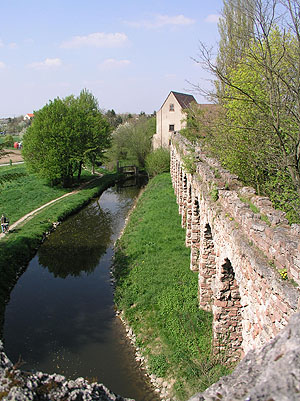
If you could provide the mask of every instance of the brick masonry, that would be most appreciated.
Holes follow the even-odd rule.
[[[192,146],[178,134],[173,134],[171,146],[171,176],[182,220],[182,225],[186,230],[186,245],[191,248],[191,269],[199,274],[199,307],[213,312],[213,322],[214,344],[216,348],[226,349],[232,360],[237,360],[251,349],[261,347],[278,333],[288,322],[290,317],[298,308],[300,277],[300,225],[289,226],[283,212],[273,209],[270,200],[256,195],[253,188],[243,187],[236,177],[225,170],[214,160],[207,157],[200,148],[196,148],[196,172],[190,173],[186,171],[184,161]],[[289,280],[282,280],[278,269],[286,269]],[[250,208],[249,203],[257,207],[258,212],[254,213]]]

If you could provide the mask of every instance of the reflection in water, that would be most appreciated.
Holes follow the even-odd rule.
[[[57,228],[55,235],[51,235],[40,249],[38,253],[39,263],[50,271],[56,277],[66,278],[68,275],[75,276],[79,276],[81,272],[91,273],[97,265],[101,256],[105,253],[106,249],[110,242],[112,231],[111,223],[112,215],[108,212],[101,209],[98,202],[95,202],[73,218],[66,221],[63,225]]]
[[[5,350],[13,362],[17,361],[20,355],[25,364],[21,367],[25,370],[39,370],[51,373],[56,372],[64,375],[69,378],[83,377],[96,378],[113,391],[124,396],[134,398],[138,401],[154,401],[160,399],[150,389],[134,358],[134,351],[128,342],[124,328],[114,313],[113,290],[110,284],[110,269],[113,252],[112,246],[124,224],[125,218],[138,192],[137,188],[128,188],[124,190],[108,189],[100,198],[60,225],[46,240],[30,263],[26,271],[20,278],[11,294],[10,301],[6,308],[4,331]]]

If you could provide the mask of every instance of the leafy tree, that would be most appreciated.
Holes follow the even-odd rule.
[[[152,152],[147,155],[146,158],[145,162],[147,173],[152,177],[161,173],[170,171],[170,153],[168,149],[164,148],[158,148]]]
[[[117,128],[123,121],[121,116],[116,114],[114,110],[112,109],[113,110],[108,110],[105,114],[105,116],[110,125],[114,128]]]
[[[209,94],[224,108],[217,122],[218,129],[210,132],[206,139],[210,149],[234,172],[248,184],[254,185],[259,192],[268,194],[278,204],[284,204],[279,198],[293,189],[295,198],[300,199],[300,59],[300,9],[298,0],[282,0],[279,5],[278,0],[224,0],[224,16],[219,25],[221,38],[217,63],[213,59],[211,51],[203,45],[200,46],[200,59],[215,76],[215,91]],[[300,201],[294,203],[296,208],[294,216],[298,215],[299,220]],[[282,6],[286,8],[286,18],[281,18]],[[268,192],[272,189],[278,195]]]
[[[4,140],[4,145],[7,147],[13,147],[14,143],[14,140],[12,135],[5,135]]]
[[[156,122],[155,117],[148,118],[147,116],[141,115],[138,119],[129,121],[118,127],[114,132],[112,136],[112,148],[109,153],[109,158],[114,165],[119,160],[123,160],[127,162],[136,164],[140,167],[144,169],[146,156],[150,153],[152,145],[152,136],[154,135],[156,128]]]
[[[27,130],[23,139],[23,155],[29,170],[48,180],[53,184],[62,182],[64,186],[69,186],[73,181],[73,177],[76,172],[79,180],[83,163],[90,161],[93,165],[97,160],[102,158],[104,152],[110,144],[110,128],[108,123],[99,110],[98,102],[90,92],[83,90],[77,98],[70,96],[64,99],[57,98],[47,104],[40,110],[35,113],[35,117],[32,124]]]

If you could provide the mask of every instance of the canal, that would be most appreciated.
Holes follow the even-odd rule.
[[[125,219],[139,191],[137,187],[120,188],[114,187],[105,191],[99,199],[93,201],[78,213],[65,220],[43,243],[12,291],[9,302],[6,307],[3,331],[5,350],[9,358],[15,363],[21,357],[23,370],[37,370],[49,373],[60,373],[68,378],[73,379],[80,376],[101,382],[112,391],[125,397],[133,398],[138,401],[155,401],[160,400],[135,360],[134,351],[127,338],[123,325],[115,315],[110,272],[113,254],[113,245],[124,225]]]

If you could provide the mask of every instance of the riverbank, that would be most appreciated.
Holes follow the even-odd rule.
[[[136,345],[147,362],[149,373],[154,375],[161,382],[175,383],[167,396],[172,399],[184,400],[196,392],[203,390],[228,371],[220,364],[221,359],[211,352],[212,331],[211,326],[212,318],[210,313],[199,310],[197,296],[198,290],[197,275],[189,270],[189,250],[185,246],[185,234],[181,226],[178,210],[169,174],[163,174],[151,180],[131,215],[123,235],[116,245],[114,272],[116,282],[115,301],[118,308],[133,331],[135,336]]]

